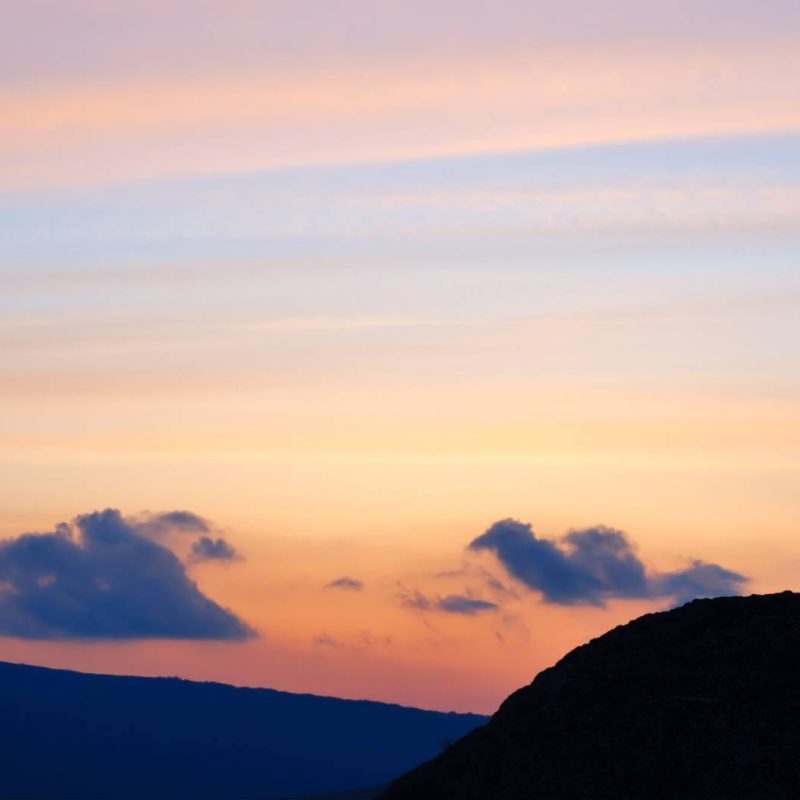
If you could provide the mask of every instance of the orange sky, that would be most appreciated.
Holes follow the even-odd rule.
[[[586,638],[672,600],[612,597],[605,607],[558,605],[510,574],[496,554],[467,552],[467,545],[497,521],[513,516],[554,542],[570,529],[603,524],[625,531],[651,576],[679,570],[698,558],[746,575],[753,592],[794,588],[797,569],[799,316],[800,87],[795,4],[703,1],[659,7],[574,0],[557,9],[538,3],[389,4],[378,14],[362,0],[315,3],[182,3],[13,3],[0,50],[0,536],[10,539],[99,508],[119,508],[127,515],[185,509],[208,518],[245,559],[186,566],[204,593],[251,624],[260,636],[250,642],[0,640],[0,658],[100,671],[184,676],[462,710],[491,711],[509,692]],[[454,594],[499,604],[497,609],[470,615],[408,607],[413,591],[432,601]],[[344,575],[364,583],[360,592],[324,588]],[[484,569],[509,589],[492,595]]]

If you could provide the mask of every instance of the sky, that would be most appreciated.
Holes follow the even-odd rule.
[[[800,588],[796,527],[800,504],[800,7],[793,1],[720,0],[647,4],[625,0],[407,2],[207,0],[7,0],[0,44],[0,659],[103,672],[180,676],[456,710],[487,711],[573,647],[622,622],[696,597]]]

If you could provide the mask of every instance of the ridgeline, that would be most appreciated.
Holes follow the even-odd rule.
[[[375,702],[354,701],[167,678],[145,678],[96,675],[0,662],[0,751],[2,762],[0,793],[1,800],[273,800],[379,786],[440,751],[442,741],[456,739],[486,720],[478,715],[439,713]]]
[[[381,796],[382,800],[719,800],[789,800],[800,797],[800,594],[788,593],[698,600],[676,609],[639,618],[576,649],[508,698],[488,724],[474,731],[439,756],[399,779]]]

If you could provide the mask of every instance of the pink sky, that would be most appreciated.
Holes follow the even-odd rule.
[[[681,571],[698,558],[748,576],[748,592],[795,588],[798,497],[798,246],[800,195],[798,4],[785,2],[440,3],[302,2],[14,2],[7,4],[0,58],[0,534],[8,540],[108,506],[129,515],[182,509],[207,517],[245,559],[185,567],[202,592],[247,621],[260,635],[248,642],[0,639],[0,658],[118,673],[166,674],[484,713],[575,645],[641,613],[670,605],[672,596],[612,597],[604,607],[551,603],[492,552],[467,552],[467,545],[500,519],[519,518],[548,540],[601,523],[625,531],[650,576]],[[474,615],[446,612],[436,602],[451,595],[498,604]],[[364,583],[360,592],[324,588],[343,575]],[[409,607],[414,591],[429,599],[430,609]],[[486,570],[509,591],[487,588]]]

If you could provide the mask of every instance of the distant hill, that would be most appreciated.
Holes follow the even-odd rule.
[[[386,787],[385,786],[368,789],[357,790],[331,794],[317,795],[301,798],[298,800],[375,800]]]
[[[353,701],[166,678],[147,678],[95,675],[0,662],[0,799],[9,800],[274,800],[378,786],[439,752],[443,741],[457,739],[486,720],[478,715],[447,714],[367,701]]]
[[[644,616],[578,648],[508,698],[488,724],[476,730],[435,759],[399,779],[380,797],[386,800],[682,800],[787,800],[800,797],[800,595],[788,592],[772,595],[698,600],[671,611]]]

